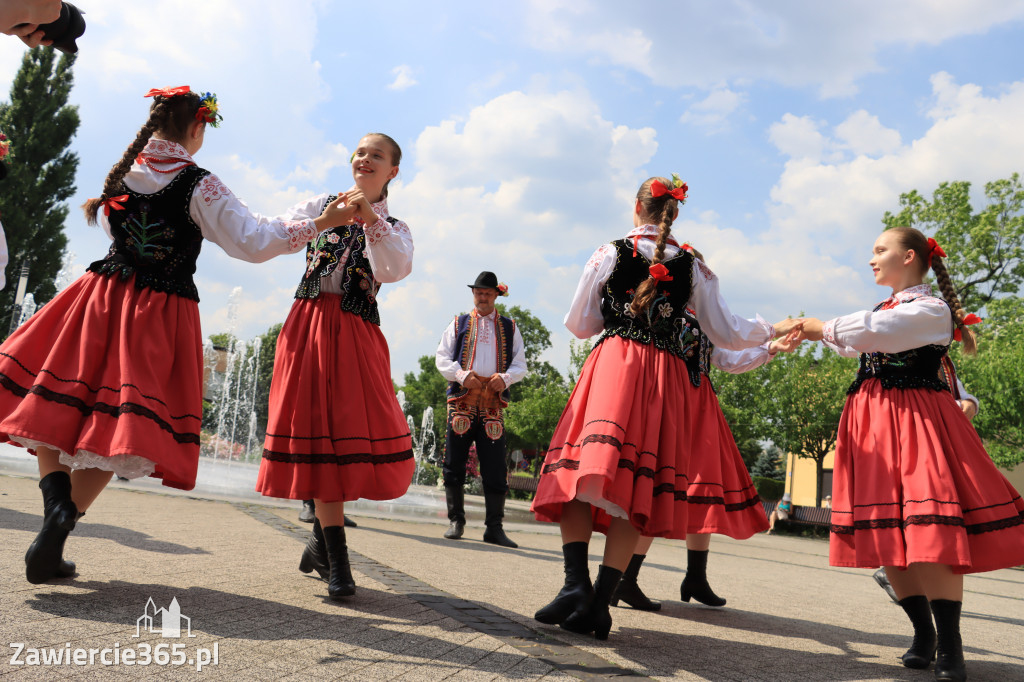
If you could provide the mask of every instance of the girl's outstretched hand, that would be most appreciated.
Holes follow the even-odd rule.
[[[373,224],[377,221],[378,217],[374,212],[371,204],[360,189],[356,188],[345,193],[346,202],[351,205],[356,207],[358,216],[363,222],[365,226],[369,226]]]
[[[822,341],[822,331],[823,323],[820,319],[814,318],[805,318],[803,323],[801,335],[803,339],[813,341]]]
[[[338,197],[327,206],[320,216],[314,219],[314,224],[319,232],[332,228],[353,223],[358,207],[346,204],[345,194],[341,193]]]
[[[803,340],[801,332],[799,328],[791,331],[783,337],[773,340],[769,346],[769,353],[773,355],[780,352],[792,352],[798,347]]]
[[[792,331],[801,327],[804,321],[803,318],[788,318],[776,323],[774,326],[776,337],[779,337],[787,335]]]

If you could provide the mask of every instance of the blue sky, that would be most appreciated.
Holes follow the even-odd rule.
[[[679,172],[692,189],[675,231],[705,253],[735,313],[774,319],[803,310],[824,319],[868,306],[886,294],[873,285],[866,263],[884,211],[897,209],[899,193],[915,188],[927,195],[943,180],[966,180],[981,185],[1022,170],[1024,103],[1024,2],[1010,0],[866,2],[667,2],[650,5],[643,16],[629,3],[584,0],[495,3],[394,1],[382,4],[316,1],[80,0],[90,26],[81,41],[73,99],[83,118],[74,146],[81,159],[74,205],[99,192],[105,175],[146,117],[145,91],[154,86],[187,84],[217,93],[226,122],[210,132],[197,159],[259,212],[276,215],[305,196],[349,187],[347,157],[363,133],[380,130],[398,139],[406,154],[391,193],[391,212],[409,223],[417,245],[413,275],[382,290],[382,328],[390,343],[394,377],[416,368],[416,357],[433,352],[446,323],[472,303],[466,285],[487,268],[511,286],[507,303],[530,308],[554,333],[550,361],[565,368],[569,335],[561,324],[583,264],[596,247],[630,229],[631,196],[645,177]],[[197,269],[204,334],[226,331],[230,291],[240,286],[236,333],[248,339],[285,318],[303,266],[300,254],[257,265],[236,262],[208,243]],[[66,225],[78,273],[107,249],[102,231],[87,227],[76,209]],[[0,86],[7,92],[23,52],[20,41],[0,40]]]

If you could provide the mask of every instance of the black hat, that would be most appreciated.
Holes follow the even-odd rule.
[[[489,288],[498,290],[498,281],[496,276],[493,272],[485,271],[480,273],[473,284],[467,285],[471,288]]]
[[[61,13],[57,20],[39,27],[44,31],[44,39],[52,41],[52,47],[68,54],[77,53],[78,47],[75,41],[84,34],[86,26],[84,19],[80,10],[70,3],[62,2]]]

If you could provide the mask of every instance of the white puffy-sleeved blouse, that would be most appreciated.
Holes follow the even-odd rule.
[[[898,292],[882,303],[880,309],[873,311],[866,310],[835,318],[823,323],[822,334],[822,343],[845,357],[856,357],[862,353],[898,353],[932,344],[947,345],[951,342],[954,330],[953,319],[949,308],[943,300],[932,295],[931,285],[921,284]]]
[[[197,184],[189,205],[190,215],[200,228],[204,238],[216,244],[232,257],[251,262],[263,262],[276,256],[299,251],[318,234],[313,220],[293,220],[265,217],[252,211],[220,181],[212,172]],[[165,188],[182,168],[194,163],[190,154],[180,144],[160,139],[150,139],[140,156],[149,162],[137,160],[123,179],[124,183],[132,191],[142,194],[151,194]],[[97,220],[108,236],[112,238],[109,223],[101,210]]]
[[[715,346],[728,350],[742,350],[770,341],[774,336],[774,327],[763,320],[752,321],[733,315],[721,295],[717,276],[701,261],[695,258],[693,264],[692,288],[687,307],[691,309],[707,336]],[[605,244],[595,251],[586,264],[564,322],[567,328],[578,338],[588,338],[604,330],[604,320],[601,310],[602,290],[613,272],[616,260],[616,252],[613,244]],[[659,227],[648,224],[634,228],[626,235],[648,259],[653,258]],[[679,247],[673,244],[665,244],[665,261],[679,253]]]
[[[381,283],[392,283],[402,280],[412,272],[414,246],[410,230],[405,222],[398,220],[393,224],[389,221],[388,203],[385,197],[371,205],[378,219],[371,225],[362,227],[366,237],[365,253],[371,267],[374,279]],[[325,193],[297,203],[284,216],[292,220],[314,219],[321,214],[330,195]],[[339,294],[343,293],[341,286],[345,268],[338,267],[321,279],[321,291],[328,293]],[[357,222],[363,222],[357,218]]]

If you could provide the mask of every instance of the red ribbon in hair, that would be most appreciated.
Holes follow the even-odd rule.
[[[660,263],[650,266],[649,271],[651,277],[658,281],[672,281],[674,278],[669,273],[668,268],[664,265]]]
[[[171,97],[184,94],[191,93],[190,86],[186,85],[173,87],[155,88],[148,91],[143,97],[151,97],[158,96]]]
[[[675,199],[683,202],[687,197],[688,185],[684,184],[671,190],[658,180],[651,182],[651,193],[654,198],[658,198],[666,194],[668,194]]]
[[[972,313],[971,314],[966,315],[962,322],[957,327],[954,332],[954,336],[953,337],[955,341],[962,341],[961,327],[973,325],[982,322],[983,319]]]
[[[933,238],[929,237],[927,241],[930,250],[929,253],[929,260],[937,255],[941,257],[946,257],[946,254],[940,245]]]
[[[120,202],[126,202],[130,197],[127,194],[102,200],[101,204],[104,208],[104,215],[109,217],[111,208],[115,210],[124,210],[123,206]]]

